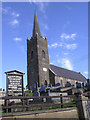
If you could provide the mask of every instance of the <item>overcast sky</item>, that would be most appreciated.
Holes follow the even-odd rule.
[[[66,2],[62,3],[58,2],[58,3],[36,3],[26,2],[28,3],[23,2],[19,3],[13,3],[15,2],[11,3],[3,3],[2,8],[2,30],[2,59],[3,63],[2,70],[2,87],[6,89],[6,77],[4,73],[10,70],[15,70],[13,69],[19,70],[25,73],[24,78],[24,87],[27,83],[27,40],[26,42],[27,37],[31,38],[32,34],[33,26],[34,14],[36,8],[36,10],[40,28],[41,34],[44,38],[46,36],[48,41],[49,59],[50,64],[52,64],[75,71],[80,72],[87,78],[88,70],[88,3],[70,3]]]

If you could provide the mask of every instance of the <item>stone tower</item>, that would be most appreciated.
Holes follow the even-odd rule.
[[[48,85],[49,83],[49,60],[48,51],[47,40],[46,36],[45,39],[42,37],[40,32],[39,25],[36,13],[36,12],[35,10],[34,20],[33,29],[33,33],[31,38],[30,41],[28,37],[27,40],[27,80],[28,88],[32,90],[34,89],[32,88],[39,87],[41,86],[42,83],[43,85],[46,84]]]

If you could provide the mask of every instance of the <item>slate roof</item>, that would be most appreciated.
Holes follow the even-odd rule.
[[[79,72],[72,71],[64,68],[55,66],[50,64],[50,69],[55,75],[67,78],[77,80],[81,80],[79,81],[85,82],[87,79]]]

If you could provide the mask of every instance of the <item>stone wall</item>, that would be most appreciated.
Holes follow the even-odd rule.
[[[28,86],[32,88],[33,86],[33,84],[37,84],[38,88],[39,87],[42,85],[40,84],[44,84],[45,80],[46,80],[49,85],[49,59],[48,52],[47,41],[46,37],[45,40],[42,36],[38,36],[38,35],[34,38],[29,39],[31,40],[27,40],[27,76]],[[42,51],[44,51],[45,55],[45,57],[43,57]],[[33,56],[32,54],[33,51]]]
[[[66,78],[58,76],[55,76],[55,84],[58,83],[60,83],[61,86],[61,83],[64,88],[67,81],[68,81],[72,84],[70,85],[74,85],[76,88],[76,82],[78,82],[82,84],[83,82],[77,80],[71,79]],[[62,80],[62,84],[61,82]]]

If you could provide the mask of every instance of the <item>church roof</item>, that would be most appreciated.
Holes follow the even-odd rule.
[[[37,17],[36,10],[35,11],[34,19],[33,30],[33,37],[37,36],[35,35],[37,34],[41,36],[40,29],[39,30],[39,25]]]
[[[53,66],[55,65],[50,65],[50,69],[55,75],[63,77],[70,79],[79,80],[83,82],[85,82],[87,79],[79,72],[72,71],[61,67]]]

